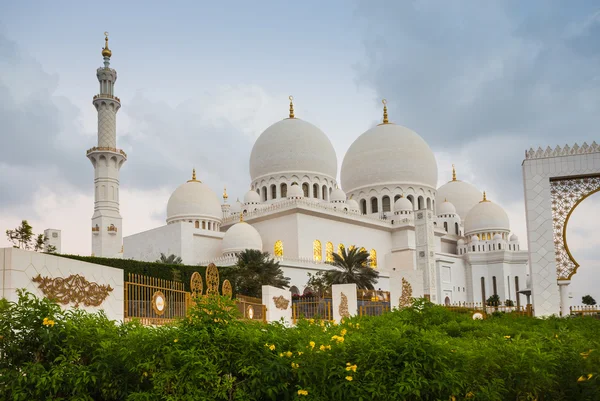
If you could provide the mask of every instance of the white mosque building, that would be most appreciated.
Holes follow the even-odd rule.
[[[389,121],[385,104],[382,123],[368,130],[355,140],[344,157],[338,183],[337,155],[327,135],[317,127],[295,116],[291,97],[288,117],[271,125],[256,140],[250,156],[250,188],[243,200],[229,203],[225,190],[221,200],[214,190],[199,180],[194,171],[190,180],[177,187],[168,201],[165,225],[122,238],[118,194],[120,168],[126,160],[126,153],[116,148],[116,115],[121,101],[113,94],[117,73],[109,67],[111,53],[107,41],[103,51],[104,65],[97,71],[101,92],[93,98],[98,112],[98,146],[87,151],[95,170],[95,208],[92,220],[92,248],[96,256],[128,258],[145,261],[156,261],[161,253],[178,255],[187,265],[214,263],[221,267],[235,264],[237,254],[246,249],[255,249],[268,252],[278,260],[286,276],[290,277],[293,291],[304,292],[309,273],[331,268],[328,264],[341,247],[357,247],[366,249],[371,255],[371,268],[378,269],[380,277],[377,287],[383,290],[398,289],[403,278],[411,283],[414,296],[428,296],[434,303],[481,302],[495,293],[504,300],[520,301],[517,292],[525,288],[528,274],[528,254],[520,248],[518,237],[511,235],[508,216],[502,207],[486,198],[486,194],[467,182],[458,180],[454,169],[452,180],[437,189],[438,169],[434,154],[423,138],[410,129]]]

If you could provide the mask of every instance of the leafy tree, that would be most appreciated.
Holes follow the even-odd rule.
[[[500,304],[500,298],[496,293],[488,298],[486,302],[487,306],[499,306]]]
[[[341,255],[337,253],[332,254],[334,259],[332,263],[334,269],[326,271],[325,274],[330,285],[337,284],[342,284],[355,283],[358,289],[364,289],[373,290],[379,275],[377,271],[369,266],[369,253],[356,247],[350,247],[349,249],[341,248]]]
[[[308,277],[307,286],[311,288],[316,292],[318,296],[322,297],[323,295],[331,286],[327,277],[326,271],[320,271],[314,274],[307,273]]]
[[[156,263],[170,264],[173,265],[179,265],[183,264],[181,256],[177,256],[173,254],[167,256],[163,253],[161,253],[160,258],[156,260]]]
[[[586,295],[582,297],[582,303],[585,305],[589,305],[591,306],[596,305],[596,302],[594,298],[590,295]]]
[[[238,254],[238,260],[232,271],[232,284],[238,294],[254,297],[261,297],[262,293],[262,285],[268,285],[280,288],[289,288],[290,279],[284,276],[281,268],[278,262],[271,258],[268,252],[263,252],[256,250],[247,249]]]
[[[34,251],[39,252],[53,253],[56,252],[56,247],[47,243],[48,237],[44,234],[38,234],[36,237],[31,226],[26,220],[22,220],[21,225],[13,230],[6,230],[7,239],[13,243],[13,247],[16,248],[28,250],[33,248]]]
[[[506,299],[505,302],[505,306],[509,307],[513,307],[514,305],[514,301],[510,300],[511,299]]]

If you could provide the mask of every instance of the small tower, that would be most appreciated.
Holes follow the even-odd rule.
[[[55,249],[55,253],[61,254],[61,230],[53,229],[47,229],[43,231],[46,239],[45,244],[46,248],[49,245],[54,247]]]
[[[222,203],[221,208],[223,215],[223,217],[224,219],[230,216],[230,206],[227,202],[228,198],[226,187],[224,187],[223,196],[223,205]]]
[[[121,106],[120,99],[114,95],[114,87],[117,77],[117,72],[109,66],[112,53],[108,46],[108,33],[105,31],[105,45],[101,52],[104,60],[104,66],[97,69],[97,78],[99,82],[99,93],[93,99],[93,103],[98,113],[98,145],[87,151],[87,155],[94,168],[94,184],[95,188],[94,209],[91,226],[92,238],[92,254],[98,257],[106,257],[115,258],[122,257],[122,218],[119,211],[119,172],[127,157],[124,151],[117,148],[116,137],[116,115]]]

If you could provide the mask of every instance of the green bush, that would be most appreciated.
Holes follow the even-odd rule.
[[[563,319],[534,319],[508,313],[482,320],[473,320],[469,314],[457,314],[419,299],[413,306],[378,317],[354,317],[338,323],[302,320],[292,329],[278,323],[268,325],[237,320],[237,310],[231,300],[219,298],[202,299],[186,319],[176,324],[162,327],[145,327],[135,323],[115,324],[101,314],[88,314],[77,310],[65,311],[48,301],[21,292],[18,303],[0,302],[0,400],[78,399],[85,400],[482,400],[599,400],[600,320],[585,318]]]

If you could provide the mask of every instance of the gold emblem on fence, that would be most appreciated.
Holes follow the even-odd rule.
[[[219,295],[219,273],[217,268],[214,263],[210,263],[207,268],[206,273],[207,288],[206,295]]]
[[[190,288],[192,295],[193,298],[197,298],[203,294],[203,281],[201,276],[199,272],[194,272],[191,277],[190,282]]]
[[[412,288],[410,283],[403,277],[402,280],[402,289],[401,296],[399,299],[399,306],[402,307],[407,307],[412,305],[413,298],[412,297]]]
[[[280,295],[281,296],[273,297],[273,298],[275,305],[278,309],[285,310],[287,310],[289,305],[289,300]]]
[[[44,277],[38,274],[32,281],[38,283],[38,287],[44,294],[47,298],[52,299],[62,304],[68,304],[72,302],[77,308],[81,303],[85,306],[99,306],[108,296],[114,289],[109,285],[100,285],[94,282],[89,282],[84,277],[77,274],[68,276],[66,279],[61,277],[54,278]]]
[[[229,280],[228,281],[227,279],[223,281],[222,288],[222,295],[228,297],[228,298],[232,298],[233,293],[232,290],[232,286]]]
[[[253,319],[254,315],[254,309],[252,305],[248,305],[247,310],[247,318],[252,319]]]
[[[165,295],[160,291],[156,291],[153,296],[152,303],[152,307],[155,313],[159,316],[163,315],[167,306],[166,303]]]
[[[346,295],[342,292],[341,293],[341,301],[340,303],[338,312],[341,317],[350,317],[350,314],[348,308],[348,300]]]

